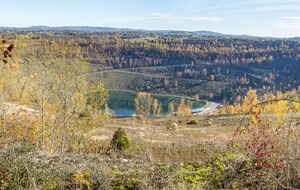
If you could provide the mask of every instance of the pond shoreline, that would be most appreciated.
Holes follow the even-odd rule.
[[[208,102],[209,101],[203,100],[196,100],[192,97],[188,96],[184,96],[169,94],[171,95],[165,94],[152,94],[151,92],[151,96],[155,96],[170,97],[180,98],[184,97],[186,100],[190,100],[195,102],[204,103]],[[135,93],[135,94],[139,92],[129,90],[125,90],[113,89],[107,89],[108,93],[110,91],[117,91],[124,92]]]
[[[136,96],[137,92],[128,90],[108,89],[109,95],[109,107],[114,118],[115,117],[130,117],[133,115],[137,115],[137,113],[135,109],[134,100]],[[194,103],[193,104],[192,110],[199,110],[203,111],[207,110],[207,106],[209,108],[212,103],[207,101],[202,100],[198,101],[190,97],[181,96],[179,95],[157,94],[151,94],[152,97],[158,99],[158,100],[162,105],[162,109],[161,116],[165,116],[168,115],[168,106],[170,101],[175,101],[175,104],[179,104],[181,98],[183,97],[187,100],[188,100]]]

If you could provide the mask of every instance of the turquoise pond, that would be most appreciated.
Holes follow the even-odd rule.
[[[109,90],[109,98],[108,105],[113,115],[118,116],[132,116],[133,114],[137,114],[135,109],[135,105],[134,100],[136,97],[136,93],[134,92],[123,91],[115,90]],[[174,100],[175,104],[178,104],[180,100],[180,97],[176,96],[160,95],[152,95],[152,97],[158,99],[159,103],[160,101],[162,105],[162,115],[166,115],[168,112],[168,105],[170,101]],[[206,104],[203,102],[193,102],[193,108],[200,108],[204,106]]]

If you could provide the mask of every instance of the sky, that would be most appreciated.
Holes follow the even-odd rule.
[[[227,34],[244,34],[258,36],[287,37],[300,37],[300,0],[11,0],[1,2],[0,26],[24,27],[40,25],[55,26],[95,26],[125,28],[159,30],[212,31]]]

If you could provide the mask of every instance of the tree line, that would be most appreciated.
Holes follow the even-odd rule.
[[[164,113],[162,113],[162,105],[159,101],[158,99],[152,97],[150,93],[144,92],[138,92],[136,97],[135,100],[135,107],[138,114],[142,117],[148,117],[152,114],[157,117]],[[191,116],[192,102],[182,97],[180,100],[179,104],[176,104],[174,100],[171,100],[168,104],[168,114],[172,115]]]

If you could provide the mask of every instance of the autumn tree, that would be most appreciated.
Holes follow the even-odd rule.
[[[156,99],[154,99],[153,104],[153,114],[156,116],[160,115],[160,114],[162,110],[162,106],[160,102]]]
[[[235,107],[231,105],[229,106],[228,106],[226,110],[227,112],[227,114],[231,115],[237,113],[235,111]]]
[[[108,92],[107,90],[102,83],[94,83],[94,82],[89,85],[88,89],[87,100],[86,108],[84,113],[89,113],[87,114],[91,117],[89,120],[90,122],[94,122],[94,124],[90,124],[90,126],[95,127],[104,125],[108,120],[109,119],[111,114],[110,114],[107,102],[109,98]]]
[[[249,89],[249,90],[243,100],[242,105],[242,112],[246,112],[250,111],[251,108],[255,105],[259,103],[259,100],[258,99],[256,90],[252,89]]]
[[[168,105],[168,110],[169,114],[173,114],[175,111],[175,105],[174,101],[170,101]]]
[[[152,98],[150,93],[143,92],[139,92],[138,91],[137,96],[135,99],[135,103],[136,111],[142,116],[147,115],[149,116],[150,114],[153,101],[153,98]]]
[[[200,101],[200,98],[198,94],[197,94],[193,97],[195,101]]]
[[[175,81],[174,83],[174,87],[177,88],[178,88],[178,81]]]
[[[63,154],[67,146],[74,146],[74,141],[82,139],[82,134],[83,130],[104,124],[100,121],[106,121],[109,115],[103,113],[109,113],[106,105],[107,97],[107,93],[102,84],[89,83],[88,79],[91,69],[89,65],[85,60],[81,49],[77,44],[71,41],[65,42],[50,42],[44,41],[46,45],[42,48],[38,47],[35,51],[37,52],[35,56],[34,62],[26,66],[26,77],[28,85],[27,89],[31,94],[31,102],[35,103],[40,112],[38,120],[40,124],[38,128],[37,137],[37,146],[44,150],[46,146],[52,152]],[[106,112],[101,110],[107,110]]]
[[[169,85],[170,81],[168,79],[164,79],[164,86],[165,88],[169,87]]]
[[[190,101],[186,101],[184,97],[182,97],[179,104],[177,112],[178,115],[189,116],[191,115],[192,103]]]

